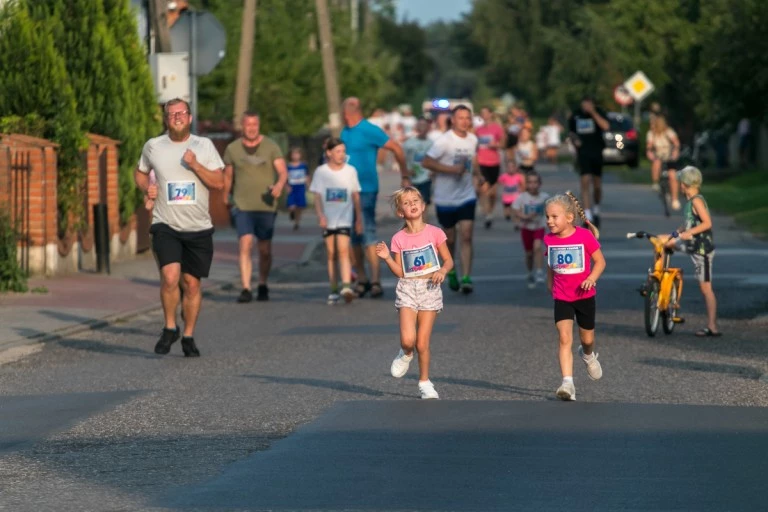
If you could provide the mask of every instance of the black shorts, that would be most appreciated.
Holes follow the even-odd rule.
[[[591,175],[599,177],[602,177],[603,160],[602,155],[588,155],[578,154],[578,166],[580,175]]]
[[[346,236],[351,237],[352,229],[348,227],[339,227],[341,228],[329,229],[324,229],[322,233],[323,238],[326,238],[330,236],[338,235],[342,235]]]
[[[491,166],[487,166],[481,165],[479,167],[481,175],[488,184],[492,186],[496,184],[498,180],[500,172],[500,165]]]
[[[152,236],[152,249],[158,264],[160,268],[173,263],[180,263],[182,273],[190,275],[198,279],[208,277],[213,257],[213,228],[198,232],[179,232],[164,224],[153,224],[150,229]]]
[[[526,174],[534,171],[534,166],[520,165],[519,168],[522,173]]]
[[[577,324],[581,328],[587,330],[594,330],[595,326],[596,306],[595,296],[588,298],[570,302],[555,299],[554,312],[555,323],[564,320],[573,320],[575,315]]]
[[[459,206],[444,206],[436,205],[436,211],[439,224],[445,229],[453,228],[458,222],[465,221],[474,221],[475,217],[475,212],[477,203],[476,200],[472,200]]]
[[[507,132],[507,138],[506,149],[510,149],[517,145],[518,139],[518,135],[510,132]]]

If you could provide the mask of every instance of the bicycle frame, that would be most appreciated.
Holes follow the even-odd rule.
[[[670,266],[670,260],[673,253],[671,249],[666,248],[666,241],[654,235],[642,231],[640,232],[627,234],[627,238],[647,238],[654,248],[654,263],[648,272],[649,277],[656,279],[660,284],[658,303],[658,309],[663,312],[669,308],[673,286],[676,286],[677,296],[677,302],[671,306],[676,310],[679,309],[683,288],[683,269]]]

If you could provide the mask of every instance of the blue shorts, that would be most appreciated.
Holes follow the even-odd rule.
[[[287,197],[287,206],[289,207],[306,208],[306,188],[305,184],[298,184],[296,185],[291,185],[291,191]]]
[[[423,198],[425,204],[427,205],[431,204],[432,180],[427,181],[422,183],[412,184],[421,194]]]
[[[473,199],[459,206],[443,206],[437,205],[436,210],[438,221],[443,229],[448,229],[452,228],[458,223],[462,221],[474,221],[475,217],[475,213],[477,201]]]
[[[250,211],[244,211],[233,208],[234,223],[239,237],[247,235],[253,235],[259,240],[271,240],[273,237],[276,212]]]
[[[362,236],[353,232],[352,239],[352,244],[358,246],[362,245],[365,246],[375,245],[378,241],[376,234],[376,205],[378,192],[361,192],[360,195],[361,208],[363,216],[363,223],[364,227]]]

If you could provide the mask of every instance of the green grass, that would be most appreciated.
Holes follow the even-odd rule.
[[[738,224],[756,235],[763,237],[768,237],[768,187],[768,170],[752,170],[730,176],[723,180],[708,184],[706,178],[701,191],[712,210],[732,215]]]

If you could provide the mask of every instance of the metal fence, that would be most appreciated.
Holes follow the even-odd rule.
[[[24,272],[29,274],[29,255],[31,242],[30,237],[30,183],[31,173],[30,152],[17,151],[12,153],[11,148],[7,148],[7,161],[9,166],[7,174],[11,219],[16,229],[18,238],[19,262]]]

